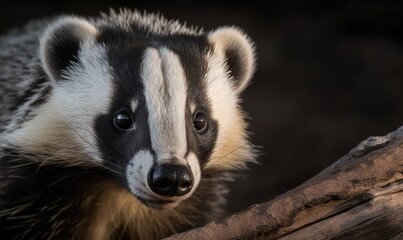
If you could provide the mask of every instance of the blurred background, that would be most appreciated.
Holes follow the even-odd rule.
[[[191,25],[203,26],[206,31],[222,25],[235,25],[244,29],[256,43],[258,62],[253,84],[244,92],[243,106],[251,117],[249,130],[253,133],[252,142],[261,147],[260,165],[254,165],[231,186],[228,209],[229,213],[241,210],[252,204],[268,200],[299,185],[344,155],[357,144],[369,136],[382,135],[394,130],[403,124],[403,1],[240,1],[242,3],[209,1],[134,1],[102,0],[38,1],[2,1],[0,3],[0,34],[12,28],[21,26],[29,20],[64,13],[93,16],[110,8],[130,7],[148,11],[159,11],[167,17],[182,20]]]

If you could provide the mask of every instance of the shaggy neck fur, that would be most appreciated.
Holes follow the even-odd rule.
[[[208,211],[212,209],[222,209],[222,205],[225,203],[224,196],[226,192],[222,186],[223,178],[217,178],[215,173],[207,171],[194,194],[175,209],[167,210],[158,210],[147,207],[138,201],[134,196],[113,180],[113,176],[103,169],[98,168],[68,167],[49,165],[40,165],[30,160],[34,158],[48,157],[25,153],[19,153],[17,148],[7,148],[3,147],[0,153],[0,208],[0,228],[6,237],[10,239],[21,237],[28,239],[36,237],[62,239],[121,239],[157,239],[204,224],[216,218],[223,213],[219,211]],[[27,219],[22,225],[20,219]],[[14,201],[8,200],[8,198],[17,199]]]

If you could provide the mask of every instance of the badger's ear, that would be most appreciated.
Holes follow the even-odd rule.
[[[97,34],[97,30],[89,21],[75,17],[64,17],[48,27],[44,33],[40,40],[40,56],[43,68],[52,80],[57,81],[61,78],[62,72],[72,64],[77,61],[78,52],[79,52],[81,44],[86,40],[94,38]]]
[[[239,29],[235,27],[223,27],[209,33],[208,37],[210,42],[214,45],[215,51],[218,51],[225,55],[226,62],[229,72],[232,77],[235,90],[238,93],[242,92],[247,86],[251,79],[255,69],[255,52],[254,45],[246,34],[245,34]]]

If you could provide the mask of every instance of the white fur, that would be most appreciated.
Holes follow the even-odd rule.
[[[141,150],[135,154],[135,155],[129,163],[126,170],[126,176],[129,188],[132,192],[134,194],[143,198],[148,198],[142,191],[148,192],[152,194],[151,190],[148,186],[147,179],[148,173],[151,168],[153,164],[153,157],[149,150]],[[143,189],[143,186],[147,186],[147,189]]]
[[[79,52],[79,57],[81,64],[78,64],[66,72],[66,80],[57,85],[55,89],[55,96],[57,96],[58,105],[63,111],[66,119],[74,129],[74,131],[79,131],[84,141],[80,141],[83,145],[93,150],[97,143],[95,137],[96,135],[94,125],[95,118],[99,115],[108,113],[110,106],[113,92],[112,77],[104,48],[90,41],[86,41],[82,46],[83,50]]]
[[[156,14],[135,10],[121,9],[117,13],[115,10],[111,9],[108,14],[102,14],[104,19],[100,19],[100,23],[108,22],[112,22],[122,28],[127,29],[131,29],[134,25],[141,29],[147,30],[148,32],[160,35],[172,35],[176,34],[197,35],[202,35],[203,33],[202,29],[193,26],[189,26],[176,20],[169,20],[163,17],[160,13]]]
[[[184,71],[178,56],[166,48],[159,49],[162,60],[162,69],[164,74],[167,87],[167,93],[170,100],[166,108],[167,119],[169,122],[168,128],[170,129],[170,142],[175,141],[175,146],[169,151],[174,151],[177,155],[184,156],[187,147],[185,115],[186,107],[187,89]]]
[[[96,162],[101,162],[100,153],[95,146],[97,146],[96,134],[93,125],[96,116],[103,113],[107,113],[108,111],[112,94],[112,78],[105,54],[105,49],[90,40],[84,42],[79,53],[80,64],[76,64],[64,73],[66,81],[59,81],[55,86],[49,101],[36,110],[36,117],[29,121],[24,123],[22,128],[19,129],[12,135],[13,139],[24,146],[31,147],[38,149],[36,146],[47,145],[45,146],[61,144],[61,150],[66,149],[71,150],[75,146],[67,146],[70,144],[75,145],[77,149],[83,148],[86,153],[89,153]],[[81,159],[83,162],[87,159]]]
[[[193,174],[194,181],[192,190],[187,194],[189,196],[194,192],[199,183],[201,179],[201,170],[199,162],[197,157],[195,153],[194,152],[190,152],[187,158],[188,164]]]
[[[207,72],[205,80],[207,84],[207,95],[211,102],[212,114],[213,119],[217,119],[219,123],[218,133],[217,140],[217,146],[221,146],[221,141],[225,140],[225,136],[229,134],[232,129],[234,122],[239,116],[237,109],[238,100],[237,95],[233,90],[231,82],[228,79],[228,75],[227,75],[224,62],[225,60],[223,55],[211,54],[213,55],[208,56],[208,61]]]
[[[187,145],[186,140],[185,110],[186,100],[186,82],[183,70],[178,57],[175,54],[164,48],[158,51],[149,47],[146,51],[143,61],[142,77],[143,81],[147,107],[149,114],[149,121],[152,146],[158,157],[157,161],[168,159],[176,155],[184,157]]]
[[[162,63],[161,59],[157,50],[153,48],[150,48],[145,51],[143,58],[141,76],[143,82],[147,108],[149,113],[148,122],[150,126],[150,130],[152,147],[156,152],[160,154],[164,149],[164,145],[159,141],[165,141],[159,138],[161,137],[168,137],[163,134],[162,130],[164,125],[159,125],[164,119],[165,106],[164,99],[165,92],[164,85],[164,77],[161,69],[162,67]]]

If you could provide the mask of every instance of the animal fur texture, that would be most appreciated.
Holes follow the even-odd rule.
[[[227,189],[224,183],[238,170],[244,169],[247,163],[255,161],[255,152],[248,140],[244,115],[240,105],[240,95],[250,81],[255,66],[254,47],[249,38],[237,27],[223,27],[207,32],[158,15],[124,9],[118,12],[112,11],[95,18],[65,16],[31,22],[23,28],[12,30],[0,38],[0,237],[6,239],[158,239],[205,224],[222,217]]]

